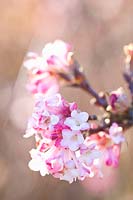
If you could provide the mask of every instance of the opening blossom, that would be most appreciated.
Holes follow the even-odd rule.
[[[125,93],[124,89],[122,87],[118,88],[116,91],[112,91],[109,96],[109,105],[107,109],[107,110],[111,110],[113,112],[123,112],[127,110],[129,106],[129,103],[127,95]]]
[[[28,70],[29,76],[29,81],[27,85],[27,89],[32,93],[34,94],[41,93],[47,95],[53,94],[58,92],[59,90],[59,83],[61,82],[61,78],[58,73],[66,74],[70,74],[70,71],[72,71],[71,66],[72,62],[72,56],[73,54],[71,50],[72,49],[70,45],[60,40],[56,40],[56,41],[52,43],[48,43],[43,49],[41,55],[31,52],[27,55],[29,59],[24,62],[24,67]]]
[[[41,55],[31,52],[28,55],[29,59],[24,62],[24,66],[28,71],[28,76],[29,80],[27,88],[34,95],[35,101],[34,109],[31,117],[28,122],[27,129],[24,136],[26,138],[34,136],[36,145],[37,146],[30,151],[31,159],[28,165],[31,170],[35,171],[39,171],[42,176],[50,174],[54,177],[59,179],[68,181],[70,183],[77,180],[83,180],[87,177],[91,178],[96,176],[101,177],[104,175],[103,171],[104,165],[108,166],[117,167],[119,163],[121,147],[122,143],[125,142],[124,132],[126,128],[132,124],[133,109],[128,102],[126,94],[122,88],[111,92],[107,101],[105,93],[102,97],[96,93],[87,81],[83,73],[79,73],[77,61],[73,60],[73,55],[70,45],[60,40],[56,40],[55,42],[46,44],[42,51]],[[67,81],[67,85],[70,81],[70,86],[78,87],[85,90],[95,98],[97,103],[96,105],[102,107],[105,111],[105,115],[100,119],[94,115],[90,115],[86,112],[81,112],[76,102],[70,103],[63,98],[59,92],[59,89],[63,78]],[[128,47],[128,54],[130,54],[130,61],[132,57],[131,50],[133,49]],[[77,82],[71,81],[74,77]],[[97,124],[94,120],[98,122]]]

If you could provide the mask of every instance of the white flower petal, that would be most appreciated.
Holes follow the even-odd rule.
[[[71,113],[71,115],[73,118],[77,117],[78,113],[77,110],[73,110]]]
[[[28,69],[28,70],[32,70],[36,65],[36,63],[35,59],[29,59],[28,61],[27,59],[24,63],[24,67]]]
[[[36,171],[40,171],[40,159],[36,158],[37,159],[32,159],[29,163],[28,165],[31,170]]]
[[[88,130],[90,127],[88,123],[84,123],[80,125],[80,130]]]
[[[79,121],[82,122],[86,122],[88,120],[89,114],[86,112],[80,112],[78,116]]]
[[[73,132],[71,130],[65,129],[62,131],[62,134],[63,138],[71,138],[73,136]]]
[[[77,131],[81,130],[80,126],[74,124],[71,128],[72,130]]]
[[[61,146],[64,147],[68,147],[68,143],[69,141],[65,139],[62,139],[60,143]]]
[[[79,144],[83,144],[84,142],[84,138],[82,134],[77,134],[78,142]]]
[[[71,128],[72,130],[73,126],[75,126],[75,120],[73,118],[69,117],[65,119],[67,120],[64,121],[64,124]]]
[[[36,132],[35,130],[31,128],[31,129],[26,130],[26,132],[23,136],[24,138],[28,138],[34,135]]]
[[[40,172],[41,176],[45,176],[45,175],[49,174],[48,170],[45,165],[45,164],[42,166],[40,166]]]

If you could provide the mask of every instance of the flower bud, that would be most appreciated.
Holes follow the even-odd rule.
[[[127,110],[129,105],[128,99],[125,93],[123,88],[121,87],[119,88],[115,91],[112,91],[109,96],[109,101],[108,99],[109,103],[109,106],[107,107],[107,111],[118,112],[123,112]]]

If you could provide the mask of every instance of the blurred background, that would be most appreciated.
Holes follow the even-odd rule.
[[[83,182],[77,182],[70,185],[63,181],[59,181],[49,176],[43,178],[36,172],[29,171],[27,164],[30,159],[29,151],[34,145],[33,139],[23,139],[23,135],[26,127],[27,120],[31,113],[33,105],[31,97],[27,92],[25,88],[26,80],[26,71],[21,67],[26,54],[29,50],[40,52],[45,44],[56,39],[61,39],[73,45],[76,58],[84,68],[87,78],[98,91],[110,91],[122,86],[126,89],[126,85],[123,80],[121,72],[124,68],[124,63],[123,46],[133,41],[133,0],[70,0],[24,0],[20,1],[16,0],[1,0],[0,5],[0,200],[50,200],[54,198],[56,200],[66,200],[70,199],[83,200],[133,200],[133,153],[132,155],[133,147],[133,130],[131,129],[126,133],[127,143],[123,148],[119,168],[114,170],[112,169],[105,169],[105,176],[103,180],[99,179],[87,179]],[[90,113],[98,113],[97,108],[89,107],[89,96],[83,91],[76,89],[64,88],[61,92],[69,102],[77,101],[81,109]]]

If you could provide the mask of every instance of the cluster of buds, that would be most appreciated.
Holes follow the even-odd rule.
[[[31,117],[28,122],[27,130],[24,136],[26,138],[34,136],[36,144],[36,147],[30,151],[31,159],[29,163],[29,168],[34,171],[39,171],[42,176],[49,174],[61,180],[65,180],[71,183],[76,180],[83,180],[87,177],[93,177],[97,176],[102,177],[104,174],[103,170],[104,165],[108,166],[117,167],[119,163],[121,144],[125,142],[124,131],[132,125],[132,116],[131,114],[132,108],[122,87],[115,91],[110,92],[110,93],[107,97],[106,92],[102,97],[91,87],[86,78],[78,63],[74,58],[71,46],[57,39],[54,43],[49,43],[43,48],[41,57],[35,53],[30,52],[28,55],[29,59],[24,62],[24,66],[27,68],[29,76],[28,86],[27,87],[35,99],[35,106]],[[95,98],[96,105],[104,109],[106,114],[103,115],[100,119],[95,115],[90,115],[86,112],[81,112],[76,102],[70,103],[63,98],[59,92],[59,90],[62,85],[66,85],[78,87],[88,92],[91,96]]]

